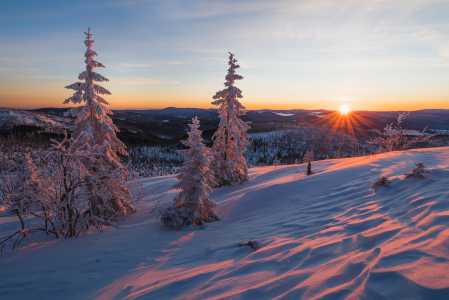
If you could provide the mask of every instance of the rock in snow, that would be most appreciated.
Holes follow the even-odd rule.
[[[6,249],[0,259],[0,299],[275,299],[448,299],[449,289],[449,147],[394,152],[364,157],[314,161],[315,176],[305,176],[305,165],[278,166],[277,171],[270,167],[256,167],[249,170],[250,180],[243,185],[216,188],[210,196],[217,203],[216,212],[223,220],[208,224],[207,228],[186,227],[179,231],[166,231],[151,211],[143,202],[140,211],[131,215],[121,223],[119,229],[106,229],[104,233],[87,235],[71,240],[48,238],[43,234],[31,246],[25,243],[15,251]],[[157,192],[168,193],[164,201],[170,205],[177,191],[170,188],[176,181],[175,175],[141,180],[148,187],[166,184]],[[403,174],[415,167],[414,163],[423,161],[431,172],[428,178],[406,178]],[[0,218],[0,234],[5,234],[17,225],[16,216]],[[244,251],[236,246],[236,241],[255,241],[262,247],[257,251]],[[372,183],[385,175],[391,182],[391,188],[372,191]]]

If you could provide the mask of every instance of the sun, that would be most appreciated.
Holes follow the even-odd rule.
[[[339,112],[343,115],[347,115],[350,111],[350,107],[347,105],[345,104],[341,106],[339,110]]]

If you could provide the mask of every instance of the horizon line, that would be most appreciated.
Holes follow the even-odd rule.
[[[149,110],[162,110],[170,108],[183,109],[191,109],[214,110],[218,110],[218,108],[208,108],[186,107],[179,107],[170,106],[163,108],[138,108],[132,109],[134,108],[116,109],[109,109],[112,111],[140,110],[142,111]],[[429,110],[445,110],[449,111],[449,109],[439,108],[427,108],[429,109],[409,110],[351,110],[351,112],[415,112]],[[271,111],[292,111],[296,110],[311,111],[338,111],[338,109],[334,110],[326,109],[303,109],[299,108],[289,109],[272,109],[266,108],[264,109],[245,109],[245,111],[262,111],[266,110]],[[0,107],[0,109],[4,109],[27,110],[50,109],[65,109],[63,108],[69,109],[73,107],[51,107],[29,108],[3,107]],[[84,105],[79,105],[82,106]]]

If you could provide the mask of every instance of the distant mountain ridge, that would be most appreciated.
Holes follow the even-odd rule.
[[[61,132],[68,129],[73,122],[72,118],[65,117],[58,115],[36,111],[30,110],[8,109],[0,109],[0,127],[10,127],[20,125],[33,126],[42,128],[48,131],[57,132]]]
[[[208,109],[167,107],[163,109],[129,110],[113,110],[112,120],[120,130],[119,137],[129,144],[159,144],[165,141],[175,141],[184,137],[189,123],[193,117],[197,116],[201,121],[201,127],[205,141],[209,140],[218,125],[218,110],[213,108]],[[302,109],[280,110],[262,109],[264,110],[247,110],[242,119],[253,127],[253,132],[271,131],[277,128],[288,128],[304,124],[314,124],[326,126],[332,126],[338,123],[348,126],[366,129],[376,129],[380,130],[388,124],[397,121],[398,112],[394,111],[385,112],[357,111],[352,111],[347,119],[337,112],[328,110],[306,110]],[[31,125],[46,128],[55,128],[59,131],[67,129],[74,119],[62,116],[69,108],[55,108],[51,107],[32,110],[0,109],[0,127],[15,125]],[[421,130],[427,127],[428,131],[437,130],[449,130],[449,110],[441,109],[427,109],[412,112],[402,123],[404,129]]]

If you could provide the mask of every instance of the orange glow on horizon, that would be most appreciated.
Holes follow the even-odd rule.
[[[211,104],[213,100],[211,95],[215,94],[215,89],[206,90],[199,93],[180,93],[185,89],[181,88],[175,91],[157,90],[147,90],[131,91],[127,89],[107,87],[113,94],[104,98],[110,103],[109,109],[162,109],[167,107],[190,108],[201,108],[206,109],[218,107]],[[65,82],[50,82],[46,83],[22,85],[18,84],[6,85],[0,85],[0,107],[30,109],[50,107],[62,108],[70,106],[62,104],[64,100],[72,95],[71,91],[63,89]],[[424,109],[449,109],[449,102],[446,96],[433,95],[428,97],[416,96],[412,98],[394,97],[386,97],[380,96],[356,97],[360,100],[350,102],[350,111],[412,111]],[[262,95],[254,94],[249,90],[245,92],[244,98],[240,100],[247,110],[260,110],[264,109],[279,110],[290,110],[297,109],[316,110],[320,109],[332,111],[339,110],[341,115],[341,110],[336,101],[315,98],[311,95],[299,95],[295,97],[290,96],[280,99],[267,98]]]

